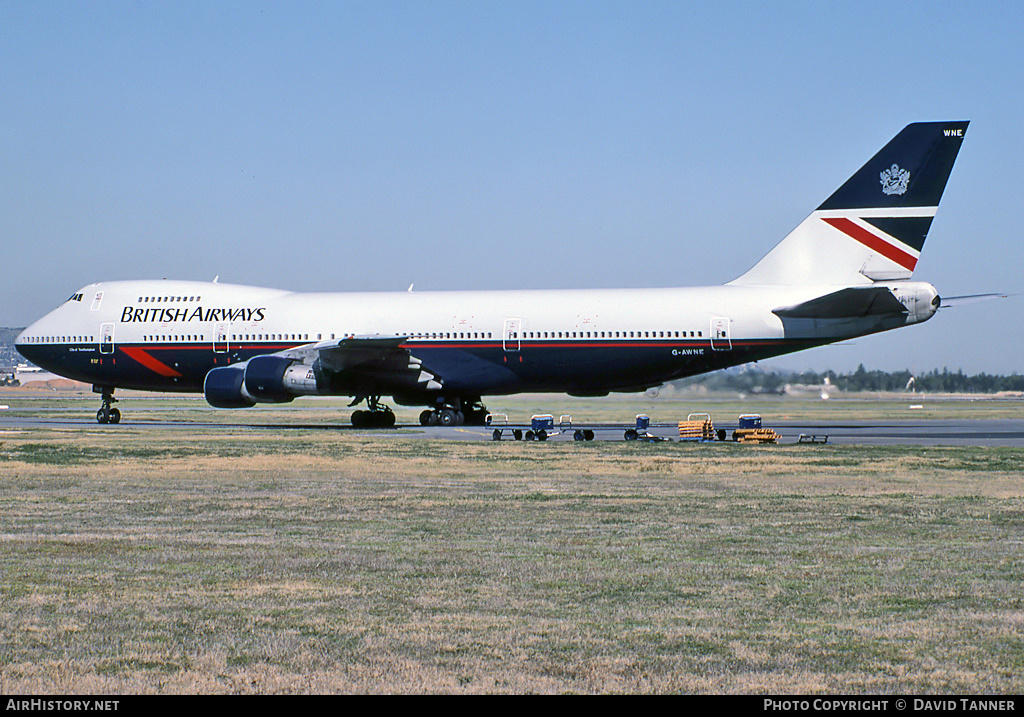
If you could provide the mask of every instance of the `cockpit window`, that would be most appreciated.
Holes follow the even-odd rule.
[[[76,293],[69,297],[67,301],[76,301],[81,302],[83,297],[83,293]]]

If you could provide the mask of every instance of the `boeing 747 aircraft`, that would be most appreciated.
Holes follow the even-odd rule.
[[[26,359],[59,375],[91,384],[103,401],[96,417],[100,423],[119,423],[122,414],[113,404],[115,388],[203,393],[211,406],[240,409],[263,403],[284,403],[305,395],[341,395],[368,406],[352,414],[354,426],[394,426],[395,415],[380,399],[391,396],[398,404],[426,407],[419,418],[424,425],[481,424],[485,418],[484,397],[522,392],[562,392],[582,397],[641,391],[671,380],[927,321],[942,303],[933,285],[910,280],[969,123],[962,121],[909,124],[748,272],[722,286],[628,290],[477,291],[374,293],[307,293],[194,281],[120,281],[90,284],[26,329],[15,344]]]

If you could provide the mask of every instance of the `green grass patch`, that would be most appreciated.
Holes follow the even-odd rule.
[[[317,430],[240,430],[232,426],[183,430],[38,429],[5,436],[0,449],[0,614],[0,680],[14,692],[162,691],[167,692],[770,692],[774,693],[1017,692],[1023,689],[1019,634],[1024,564],[1019,548],[1024,512],[1021,451],[824,446],[747,451],[728,446],[551,443],[539,448],[515,443],[424,441]]]

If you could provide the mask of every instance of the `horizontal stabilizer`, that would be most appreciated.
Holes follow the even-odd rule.
[[[898,300],[887,287],[866,287],[864,288],[847,288],[789,307],[774,309],[773,313],[782,318],[802,318],[835,319],[862,317],[872,315],[890,315],[907,314],[907,308]]]
[[[1008,298],[1009,294],[999,293],[982,294],[950,297],[943,297],[940,308],[948,308],[966,305],[994,299]]]

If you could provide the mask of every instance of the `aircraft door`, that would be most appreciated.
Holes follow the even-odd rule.
[[[732,348],[730,333],[730,319],[726,317],[712,317],[710,334],[711,338],[711,346],[712,350],[724,351]]]
[[[213,341],[213,349],[214,353],[227,353],[229,349],[229,344],[228,333],[230,324],[226,323],[219,323],[215,325]]]
[[[103,323],[100,327],[100,337],[99,350],[101,354],[113,354],[115,349],[114,342],[114,323]]]
[[[521,319],[515,318],[509,318],[504,321],[504,325],[502,337],[503,349],[507,352],[516,352],[520,351],[521,345]]]

